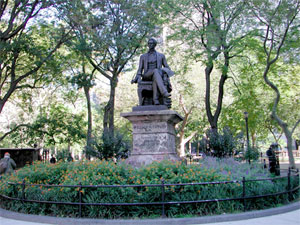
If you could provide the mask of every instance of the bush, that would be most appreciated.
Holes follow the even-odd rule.
[[[15,186],[7,184],[7,182],[21,183],[24,178],[26,184],[38,184],[34,186],[28,185],[25,189],[26,199],[50,201],[79,202],[79,191],[82,193],[82,202],[121,203],[152,202],[160,202],[162,194],[161,186],[137,187],[84,187],[80,191],[79,187],[55,187],[40,186],[44,184],[75,185],[80,184],[85,185],[122,185],[161,184],[163,178],[165,184],[192,183],[202,182],[225,181],[236,179],[240,180],[243,173],[248,173],[250,178],[267,177],[267,173],[259,167],[251,168],[230,159],[222,159],[206,158],[200,164],[186,165],[179,162],[173,163],[166,161],[154,163],[136,170],[124,163],[116,164],[111,161],[102,160],[71,162],[60,162],[56,164],[49,164],[39,163],[27,166],[17,171],[15,175],[4,177],[0,182],[0,194],[12,197],[22,197],[21,185]],[[240,183],[229,183],[231,184],[178,186],[172,185],[165,186],[165,201],[188,201],[230,198],[242,196],[242,187]],[[161,206],[154,205],[152,206],[82,206],[82,216],[97,218],[128,218],[161,216]],[[178,215],[205,215],[227,213],[244,209],[241,201],[227,201],[225,202],[215,202],[196,204],[178,204],[166,205],[166,212],[169,217],[174,217]],[[1,205],[8,209],[29,213],[75,217],[78,216],[78,205],[55,205],[31,203],[22,203],[18,201],[7,201],[3,200]],[[285,190],[285,180],[273,182],[265,182],[261,185],[248,182],[246,188],[247,194],[253,195]],[[279,196],[260,200],[246,200],[251,208],[265,208],[286,201],[286,197]]]
[[[238,149],[238,143],[240,136],[241,135],[234,137],[232,133],[229,128],[225,127],[226,128],[223,128],[222,132],[218,132],[211,130],[207,131],[207,136],[209,140],[209,146],[212,152],[212,156],[221,158],[224,157],[233,156],[234,152],[239,150]]]
[[[65,161],[67,160],[70,154],[70,152],[68,148],[64,148],[59,150],[58,149],[56,156],[57,160],[60,161],[60,160]]]
[[[249,146],[244,156],[244,159],[248,161],[255,160],[257,160],[259,157],[259,152],[258,148]]]
[[[116,131],[115,132],[114,134],[113,134],[109,132],[107,133],[103,133],[101,138],[97,138],[97,137],[92,140],[91,147],[87,149],[86,148],[86,153],[91,156],[95,157],[99,159],[106,159],[106,160],[114,157],[119,159],[123,158],[127,158],[130,149],[130,145],[129,141],[125,139],[123,135]]]
[[[222,175],[230,177],[231,180],[241,180],[243,176],[247,179],[253,179],[268,178],[270,177],[270,173],[266,170],[262,169],[262,165],[261,165],[257,162],[252,163],[251,165],[247,163],[243,163],[238,161],[231,157],[225,158],[208,157],[206,156],[202,161],[200,161],[201,165],[206,168],[215,170],[222,174]]]

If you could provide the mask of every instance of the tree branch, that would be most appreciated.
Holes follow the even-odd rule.
[[[298,125],[299,125],[300,121],[300,119],[299,119],[294,126],[291,131],[291,134],[293,134],[293,133]]]
[[[16,131],[20,128],[23,127],[27,127],[27,128],[35,130],[41,133],[47,134],[47,135],[51,136],[51,134],[46,131],[40,130],[38,130],[32,127],[31,125],[27,124],[20,124],[18,125],[14,128],[8,132],[4,134],[4,135],[0,137],[0,143],[3,140],[9,135]]]

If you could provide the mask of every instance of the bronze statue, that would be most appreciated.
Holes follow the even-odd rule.
[[[149,38],[148,43],[149,51],[146,53],[140,56],[139,67],[135,78],[130,83],[138,83],[139,105],[166,105],[169,109],[171,104],[169,96],[170,98],[172,89],[169,77],[174,75],[167,63],[165,56],[161,53],[157,52],[155,49],[157,42],[154,38]],[[153,92],[149,95],[149,91]]]

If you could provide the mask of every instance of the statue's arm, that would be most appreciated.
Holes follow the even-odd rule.
[[[167,62],[165,55],[163,55],[162,60],[162,65],[166,68],[170,69],[171,70]]]
[[[138,83],[142,78],[142,73],[144,68],[142,67],[144,67],[143,58],[144,57],[140,56],[139,65],[136,76],[135,77],[131,82],[132,83]]]

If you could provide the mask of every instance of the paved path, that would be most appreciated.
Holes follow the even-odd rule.
[[[246,212],[246,213],[211,216],[188,218],[171,219],[167,218],[165,219],[121,220],[88,219],[60,218],[45,216],[30,215],[8,211],[0,208],[0,225],[25,225],[60,224],[69,225],[67,224],[75,225],[79,224],[90,225],[94,224],[125,225],[196,225],[200,224],[221,225],[293,225],[300,225],[300,201],[286,206],[271,209]]]
[[[270,216],[257,218],[253,219],[242,220],[236,221],[226,222],[210,223],[210,225],[300,225],[300,209],[294,211],[286,213]]]

